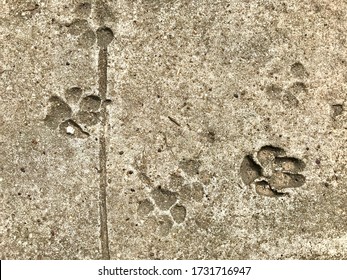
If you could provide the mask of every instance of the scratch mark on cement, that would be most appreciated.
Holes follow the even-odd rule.
[[[100,168],[100,176],[99,199],[100,222],[101,224],[100,229],[101,247],[102,259],[110,259],[109,245],[108,234],[107,211],[106,191],[107,187],[107,154],[106,149],[107,121],[107,64],[108,56],[107,47],[112,41],[114,36],[112,30],[106,27],[100,27],[97,31],[97,39],[99,48],[98,67],[98,75],[99,79],[98,84],[100,97],[102,101],[101,110],[101,126],[99,140],[100,138],[100,148],[99,152]]]

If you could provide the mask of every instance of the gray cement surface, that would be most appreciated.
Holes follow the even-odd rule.
[[[0,259],[347,259],[347,113],[346,109],[347,71],[347,2],[339,0],[242,1],[130,0],[111,1],[91,0],[1,0],[0,8]]]

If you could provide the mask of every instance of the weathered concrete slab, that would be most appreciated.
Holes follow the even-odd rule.
[[[88,130],[90,137],[84,138],[71,138],[61,134],[58,125],[78,112],[78,104],[73,100],[69,100],[69,106],[62,102],[68,98],[69,89],[80,87],[84,96],[97,93],[97,88],[95,84],[96,66],[95,61],[97,53],[93,49],[93,45],[87,48],[78,44],[78,40],[65,25],[72,21],[74,16],[72,9],[64,10],[63,5],[56,2],[41,1],[39,7],[32,7],[33,1],[1,1],[1,76],[0,83],[1,101],[0,105],[1,141],[1,258],[30,259],[58,259],[62,258],[75,259],[100,258],[98,198],[99,187],[98,168],[98,130],[95,125]]]
[[[343,1],[206,1],[87,1],[19,1],[3,2],[0,21],[1,51],[0,79],[1,107],[1,258],[162,259],[347,259],[346,124],[346,15]]]

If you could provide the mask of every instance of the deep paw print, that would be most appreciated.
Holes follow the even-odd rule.
[[[287,194],[283,191],[288,188],[296,188],[304,185],[306,178],[300,173],[305,169],[305,164],[302,160],[292,157],[288,157],[283,149],[281,148],[270,146],[264,146],[254,155],[248,155],[244,157],[240,167],[240,173],[242,181],[247,185],[254,186],[255,190],[259,195],[271,197],[277,197],[285,195]]]
[[[157,234],[161,236],[167,236],[170,232],[173,226],[180,224],[184,222],[186,218],[186,208],[179,203],[178,194],[162,188],[158,187],[150,192],[150,198],[140,201],[138,207],[137,212],[140,217],[146,217],[152,223],[153,231]]]
[[[52,96],[48,101],[48,109],[47,114],[44,120],[45,124],[50,128],[54,130],[59,129],[59,132],[63,135],[76,138],[85,138],[89,136],[88,127],[94,126],[100,122],[100,114],[101,100],[99,96],[93,95],[88,95],[83,97],[83,92],[81,88],[77,87],[73,87],[66,90],[64,99],[58,96]],[[75,110],[71,109],[73,108],[78,108]],[[68,104],[74,105],[72,107]]]

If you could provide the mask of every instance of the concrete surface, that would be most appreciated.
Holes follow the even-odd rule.
[[[241,1],[135,0],[106,1],[90,0],[0,0],[0,259],[347,259],[347,254],[347,115],[346,108],[347,72],[347,2],[340,0]]]

